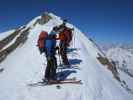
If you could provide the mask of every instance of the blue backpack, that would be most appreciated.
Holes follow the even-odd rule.
[[[47,56],[54,56],[55,54],[56,41],[54,36],[56,35],[50,34],[46,39],[45,44],[46,52]]]

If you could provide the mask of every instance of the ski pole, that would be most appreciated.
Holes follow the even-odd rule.
[[[73,41],[72,48],[75,49],[75,39],[74,28],[72,31],[73,39]],[[74,57],[73,53],[72,55],[72,59]]]
[[[59,59],[60,67],[62,63],[61,60],[60,49],[59,47],[58,51]],[[62,74],[62,67],[60,71]]]
[[[74,40],[74,49],[75,47],[75,38],[76,32],[75,35],[73,30]]]
[[[59,61],[59,62],[61,66],[61,61],[60,54],[60,50],[58,49]]]

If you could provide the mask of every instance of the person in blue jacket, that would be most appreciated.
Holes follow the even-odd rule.
[[[43,81],[51,81],[56,80],[56,74],[57,62],[55,54],[56,54],[56,33],[54,27],[53,30],[47,37],[45,41],[45,52],[47,60],[47,66],[45,71],[45,75]]]

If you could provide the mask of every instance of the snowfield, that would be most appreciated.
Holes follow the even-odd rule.
[[[8,30],[10,31],[0,33],[0,42],[2,40],[14,32],[16,30]]]
[[[129,50],[118,47],[114,47],[116,48],[112,48],[108,50],[106,55],[107,55],[108,58],[114,60],[116,62],[116,66],[119,72],[121,79],[125,80],[129,88],[131,88],[133,91],[133,84],[132,86],[133,80],[133,55]]]
[[[2,67],[5,69],[2,74],[1,72],[0,75],[0,100],[133,100],[133,95],[129,93],[122,87],[120,85],[118,81],[114,79],[112,73],[96,59],[98,53],[102,54],[96,47],[94,43],[93,43],[79,30],[75,27],[70,24],[67,25],[74,28],[74,36],[73,40],[69,49],[68,57],[70,62],[74,68],[64,69],[63,70],[57,69],[57,74],[61,73],[61,72],[65,74],[64,78],[68,78],[75,77],[80,80],[82,80],[82,84],[81,85],[77,84],[64,84],[60,85],[62,89],[58,89],[57,90],[56,85],[46,86],[31,87],[27,86],[27,84],[37,82],[42,80],[46,65],[46,60],[44,55],[40,55],[37,47],[36,47],[38,36],[41,30],[44,30],[50,32],[54,26],[58,25],[62,22],[60,18],[52,14],[50,15],[54,18],[49,21],[49,22],[42,26],[38,24],[30,29],[30,33],[28,37],[28,39],[24,45],[19,47],[6,58],[0,65]],[[57,54],[57,60],[59,65],[59,57]],[[32,24],[32,20],[28,25],[28,26]]]
[[[120,66],[120,67],[124,67],[130,69],[132,69],[133,71],[133,65],[132,67],[133,63],[133,54],[129,51],[128,50],[117,47],[115,48],[109,49],[107,53],[107,57],[114,60],[114,61],[118,61]]]

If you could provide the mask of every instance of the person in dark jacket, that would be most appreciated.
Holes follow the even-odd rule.
[[[66,22],[63,22],[63,24],[59,26],[59,28],[61,31],[59,33],[59,37],[56,39],[60,40],[60,44],[59,45],[61,57],[64,65],[68,66],[69,68],[70,66],[67,55],[67,49],[69,46],[72,39],[72,29],[71,29],[67,27],[66,26]]]

